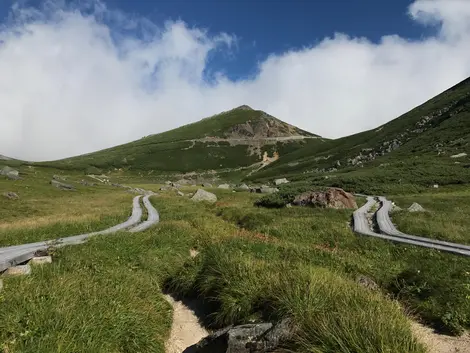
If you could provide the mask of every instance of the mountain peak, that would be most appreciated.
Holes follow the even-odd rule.
[[[234,109],[237,110],[255,110],[250,107],[251,106],[246,105],[242,105]]]

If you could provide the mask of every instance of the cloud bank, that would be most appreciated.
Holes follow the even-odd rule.
[[[413,20],[425,26],[436,26],[436,36],[412,42],[396,35],[384,36],[379,43],[373,43],[364,38],[355,38],[339,33],[311,47],[272,56],[259,64],[258,74],[252,78],[234,82],[217,73],[209,83],[205,78],[205,71],[213,51],[231,51],[237,39],[224,33],[211,35],[202,29],[190,28],[183,22],[169,22],[159,27],[149,21],[108,10],[104,3],[97,1],[81,2],[80,8],[68,6],[56,1],[47,1],[40,10],[14,5],[9,19],[0,30],[0,154],[30,160],[50,160],[93,151],[137,139],[143,136],[164,131],[243,104],[266,111],[292,124],[326,137],[339,137],[375,127],[396,117],[470,75],[470,0],[416,0],[407,10]]]

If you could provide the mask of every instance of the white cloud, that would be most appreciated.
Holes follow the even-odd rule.
[[[64,6],[63,2],[49,1],[41,11],[15,7],[10,20],[0,31],[0,150],[2,154],[30,160],[54,159],[88,152],[137,139],[142,136],[163,131],[242,104],[264,110],[290,123],[327,137],[337,137],[375,127],[401,114],[470,75],[470,0],[417,0],[409,7],[409,14],[416,22],[438,27],[437,36],[417,41],[409,41],[394,35],[383,37],[380,43],[375,44],[363,38],[352,38],[342,33],[325,39],[316,46],[272,56],[260,64],[258,75],[250,80],[232,82],[220,74],[215,82],[205,83],[204,74],[210,54],[215,50],[230,51],[237,39],[224,33],[214,36],[201,29],[188,27],[184,22],[168,22],[162,28],[145,20],[110,11],[101,2],[87,1],[87,12]],[[128,33],[141,32],[139,37]]]

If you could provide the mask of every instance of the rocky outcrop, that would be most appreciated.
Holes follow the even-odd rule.
[[[55,187],[61,190],[72,191],[76,190],[75,189],[72,185],[63,183],[56,180],[51,180],[50,184]]]
[[[196,344],[186,349],[183,353],[239,353],[288,352],[284,348],[289,341],[293,339],[294,332],[294,328],[289,320],[284,320],[274,326],[272,323],[258,323],[242,325],[227,328],[218,331],[206,337]]]
[[[344,191],[343,189],[339,188],[330,188],[325,191],[309,191],[301,194],[297,196],[294,200],[293,204],[297,206],[309,206],[325,208],[346,209],[357,209],[357,204],[353,195]]]
[[[197,191],[191,199],[192,200],[197,202],[204,201],[210,202],[212,203],[217,201],[217,196],[214,194],[206,191],[202,189],[198,189]]]

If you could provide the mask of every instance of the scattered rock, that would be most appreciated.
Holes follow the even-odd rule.
[[[0,170],[0,175],[3,175],[12,180],[17,180],[21,179],[19,176],[19,171],[12,168],[8,166],[6,166]]]
[[[60,182],[56,180],[51,180],[50,184],[55,187],[62,190],[73,191],[76,189],[71,185]]]
[[[193,193],[189,193],[185,196],[191,197],[195,194]]]
[[[0,174],[6,176],[10,174],[11,175],[19,176],[19,171],[16,170],[8,166],[5,166],[0,170]]]
[[[279,191],[279,189],[275,188],[273,188],[264,186],[260,188],[260,193],[266,194],[270,194],[275,193]]]
[[[290,203],[289,202],[286,206],[286,208],[292,208],[292,204]]]
[[[459,158],[466,157],[467,155],[467,153],[461,153],[454,155],[450,156],[450,158]]]
[[[397,212],[403,210],[393,202],[392,203],[392,207],[391,212]]]
[[[303,193],[297,196],[294,200],[293,204],[299,206],[305,206],[310,205],[315,207],[330,208],[340,209],[344,208],[351,209],[357,209],[357,204],[353,195],[344,191],[343,189],[339,188],[330,188],[325,191],[311,191]]]
[[[213,187],[212,184],[208,183],[204,183],[203,182],[202,187],[211,188]]]
[[[184,196],[186,195],[182,192],[178,190],[177,193],[178,196]]]
[[[237,190],[240,191],[247,191],[251,189],[245,184],[240,184],[242,185],[237,186]]]
[[[167,186],[163,186],[158,189],[161,191],[166,191],[171,189],[171,187]]]
[[[274,182],[276,186],[279,185],[289,183],[289,182],[286,178],[283,178],[279,179],[275,179]]]
[[[439,185],[438,184],[434,184],[433,187],[434,188],[439,188]]]
[[[294,330],[290,320],[284,320],[275,326],[271,323],[258,323],[241,325],[233,327],[229,327],[215,332],[204,338],[193,346],[187,348],[185,352],[198,353],[239,353],[288,352],[280,348],[293,338]]]
[[[11,200],[15,200],[19,199],[19,197],[16,193],[12,192],[4,192],[6,193],[1,194],[5,197]]]
[[[425,212],[425,210],[422,206],[417,203],[413,203],[408,209],[409,212]]]
[[[218,188],[223,189],[230,189],[230,185],[228,184],[222,184],[218,186]]]
[[[363,275],[359,275],[356,279],[356,282],[363,287],[374,291],[379,289],[379,287],[375,281],[368,277]]]
[[[199,202],[200,201],[216,202],[217,200],[217,198],[215,194],[208,192],[202,189],[198,189],[197,191],[191,199],[191,200]]]
[[[52,179],[53,178],[55,180],[61,181],[65,181],[66,179],[67,178],[57,175],[53,175]]]
[[[4,273],[3,276],[9,277],[25,275],[29,275],[31,273],[31,269],[30,265],[26,264],[28,265],[20,265],[8,268]]]
[[[85,186],[94,186],[97,184],[93,183],[92,183],[82,179],[80,182],[80,184],[84,185]]]
[[[52,257],[50,256],[41,256],[39,257],[33,257],[30,262],[31,262],[31,264],[39,265],[52,263]]]
[[[190,249],[190,256],[191,258],[195,258],[199,253],[199,251],[195,249]]]

